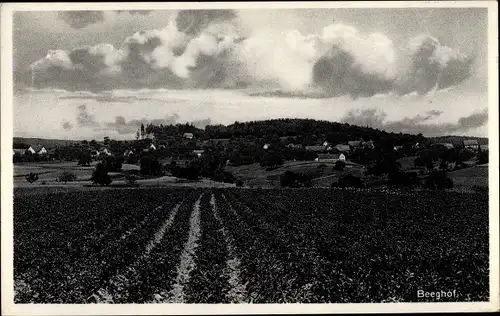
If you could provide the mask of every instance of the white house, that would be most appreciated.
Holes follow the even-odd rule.
[[[193,150],[193,154],[197,157],[199,158],[203,155],[204,151],[205,150]]]
[[[270,144],[267,144],[267,143],[263,145],[263,149],[267,150],[270,146]]]
[[[479,147],[478,141],[474,139],[470,140],[464,140],[463,143],[465,148],[474,149],[472,150],[477,150]]]
[[[31,146],[25,151],[32,153],[30,154],[35,154],[36,153],[35,148],[34,150],[32,146]]]
[[[341,144],[339,144],[335,147],[338,151],[343,152],[350,152],[350,150],[351,150],[349,145]]]
[[[342,153],[341,153],[338,158],[340,161],[345,161],[346,159],[345,155]]]
[[[156,146],[152,143],[152,145],[151,143],[148,149],[152,151],[156,150]]]
[[[111,151],[107,148],[103,148],[100,152],[99,154],[101,154],[105,155],[110,156],[112,155]]]
[[[193,133],[184,133],[183,136],[184,138],[189,139],[193,139],[194,137]]]
[[[125,150],[125,151],[123,155],[125,157],[127,157],[135,153],[134,152],[134,151],[130,149],[130,150],[129,149]]]
[[[327,147],[329,145],[328,141],[324,141],[323,144],[323,146]]]

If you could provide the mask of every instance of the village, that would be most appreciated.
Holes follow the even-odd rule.
[[[279,136],[266,135],[260,138],[241,137],[221,138],[208,138],[203,131],[188,125],[177,126],[176,132],[162,133],[155,127],[142,125],[132,141],[118,141],[105,137],[103,141],[71,141],[62,145],[14,143],[13,156],[15,167],[15,183],[22,186],[33,185],[92,185],[92,176],[98,163],[105,163],[110,174],[109,183],[125,185],[130,184],[180,184],[231,185],[257,187],[288,186],[283,183],[285,175],[295,177],[303,174],[308,180],[296,182],[291,186],[333,186],[347,176],[360,178],[366,184],[387,183],[389,174],[395,170],[414,173],[421,177],[429,174],[434,170],[453,171],[475,166],[481,152],[488,152],[488,145],[479,143],[477,139],[463,139],[461,143],[441,142],[391,142],[392,146],[366,138],[353,139],[337,143],[328,142],[327,137]],[[377,164],[374,160],[381,152],[383,156],[393,156],[394,163],[387,163],[388,158]],[[477,182],[485,182],[484,175],[480,174]]]

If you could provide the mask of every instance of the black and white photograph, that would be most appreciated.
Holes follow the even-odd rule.
[[[298,311],[316,306],[324,313],[362,305],[364,311],[393,311],[403,306],[452,307],[484,311],[498,311],[498,18],[496,1],[395,3],[322,2],[318,3],[183,3],[3,4],[2,9],[2,279],[2,315],[46,313],[51,305],[66,306],[65,315],[90,307],[130,315],[172,306],[199,306],[199,313],[224,313],[225,306],[241,306],[232,313],[250,312],[254,306],[273,308],[266,312]]]

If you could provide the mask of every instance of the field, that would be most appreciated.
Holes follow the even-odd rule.
[[[440,301],[487,301],[489,297],[488,196],[484,193],[471,193],[414,191],[403,193],[368,190],[192,188],[99,189],[58,191],[16,188],[14,194],[14,271],[16,303],[280,303],[411,302],[436,300],[417,297],[417,291],[456,290],[457,296]]]

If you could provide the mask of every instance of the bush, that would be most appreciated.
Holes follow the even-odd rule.
[[[229,183],[234,183],[236,180],[233,174],[229,172],[222,169],[223,168],[218,168],[214,173],[211,178],[211,180],[220,182]]]
[[[140,172],[142,175],[159,176],[163,175],[164,173],[163,168],[159,160],[149,156],[146,156],[141,158],[140,163]]]
[[[243,185],[243,181],[241,179],[237,179],[235,183],[237,187],[242,187]]]
[[[426,181],[425,184],[426,187],[431,189],[435,188],[444,189],[448,189],[453,188],[454,185],[452,180],[450,179],[445,171],[433,171],[429,176]]]
[[[332,184],[332,187],[346,188],[351,187],[358,188],[362,188],[365,186],[363,180],[360,178],[350,174],[349,174],[340,178],[338,182]]]
[[[290,171],[286,171],[280,178],[280,183],[282,187],[291,187],[295,188],[302,187],[309,187],[313,184],[311,182],[312,178],[308,176],[303,174]]]
[[[176,166],[172,171],[172,175],[179,178],[182,178],[190,180],[197,180],[201,177],[199,169],[192,166],[184,167],[180,167]]]
[[[346,163],[340,160],[336,161],[336,162],[334,166],[334,169],[338,171],[343,171],[346,165]]]
[[[39,178],[38,174],[31,172],[29,174],[25,176],[26,180],[30,183],[32,183],[36,182]]]
[[[128,184],[132,186],[136,186],[138,185],[137,183],[138,177],[136,175],[132,174],[127,174],[126,173],[125,178]]]
[[[487,151],[480,151],[478,155],[478,163],[480,164],[484,164],[488,163],[489,159],[489,152]]]
[[[108,174],[108,170],[106,165],[102,163],[98,163],[92,175],[91,180],[94,184],[105,185],[109,185],[112,181]]]
[[[66,183],[69,182],[76,180],[76,176],[75,174],[68,171],[64,171],[58,178],[58,181]]]
[[[122,169],[122,165],[124,161],[124,158],[119,156],[118,157],[112,156],[107,156],[103,158],[102,163],[106,165],[107,170],[110,172],[120,172]]]
[[[388,181],[389,186],[403,186],[407,187],[414,186],[419,184],[419,180],[417,172],[394,172],[389,174]]]
[[[78,165],[85,166],[90,166],[91,161],[91,157],[90,152],[82,152],[79,159],[78,164]]]

